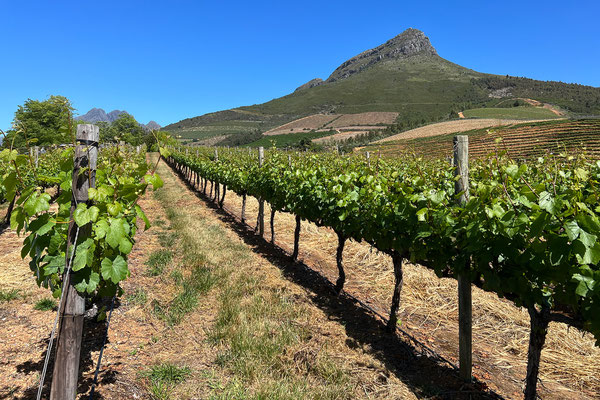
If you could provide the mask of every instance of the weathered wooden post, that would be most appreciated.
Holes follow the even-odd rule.
[[[264,234],[264,199],[260,198],[259,197],[259,202],[258,219],[257,224],[259,235],[262,237]],[[259,167],[262,168],[264,161],[264,149],[261,145],[261,147],[259,147]]]
[[[214,199],[217,204],[219,200],[220,188],[220,183],[216,180],[215,179],[215,184],[216,184],[215,188],[215,192],[214,195],[215,195]],[[218,163],[218,148],[215,147],[214,158],[215,163]]]
[[[33,148],[34,164],[37,170],[39,163],[39,154],[40,150],[39,146],[34,146]]]
[[[77,292],[72,281],[72,272],[63,276],[65,281],[64,288],[63,302],[61,308],[60,323],[50,399],[55,400],[68,400],[75,399],[77,387],[78,372],[81,350],[85,305],[85,299]],[[79,203],[89,203],[88,189],[95,186],[98,151],[99,130],[97,126],[89,124],[77,125],[77,133],[76,137],[77,145],[75,151],[72,186],[73,194],[71,203],[71,221],[69,225],[66,260],[67,267],[70,263],[70,252],[76,251],[76,238],[79,243],[91,235],[91,223],[79,228],[72,219],[73,211]],[[80,174],[80,169],[85,169],[84,173]]]
[[[459,338],[459,355],[460,377],[466,381],[470,381],[472,373],[472,303],[471,280],[468,272],[470,265],[468,259],[464,272],[458,274]],[[458,178],[455,182],[455,194],[460,195],[457,201],[461,205],[467,204],[469,197],[469,174],[468,151],[468,136],[464,135],[459,135],[454,137],[453,141],[455,174]]]
[[[366,155],[366,159],[368,167],[370,168],[371,164],[370,166],[370,153],[371,152],[367,151],[365,157]]]

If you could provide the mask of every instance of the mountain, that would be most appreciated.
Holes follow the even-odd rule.
[[[108,122],[112,122],[111,123],[118,119],[120,115],[124,114],[128,114],[126,111],[114,110],[107,114]]]
[[[141,125],[144,129],[148,131],[155,130],[160,130],[161,128],[161,127],[158,123],[154,121],[151,121],[146,124],[141,124]]]
[[[99,108],[93,108],[85,114],[80,116],[74,117],[74,119],[79,120],[85,121],[91,123],[102,122],[106,122],[111,123],[117,120],[122,114],[131,115],[126,111],[118,110],[114,110],[108,113],[106,113],[103,109]],[[140,123],[143,128],[148,131],[153,130],[160,130],[161,126],[154,121],[150,121],[148,124],[144,124]]]
[[[368,112],[398,112],[397,123],[419,124],[447,119],[466,109],[491,106],[507,98],[525,98],[555,105],[570,113],[585,114],[600,114],[600,88],[557,82],[545,82],[524,78],[486,74],[463,67],[440,57],[428,38],[423,32],[411,28],[381,45],[352,57],[338,66],[326,80],[314,79],[299,87],[292,93],[265,103],[216,112],[182,120],[162,128],[187,138],[239,134],[255,134],[313,114],[352,114]]]
[[[112,111],[107,114],[103,109],[99,108],[93,108],[85,114],[80,116],[74,117],[75,120],[80,120],[92,123],[99,122],[108,122],[112,123],[122,114],[129,114],[125,111],[117,110]]]
[[[77,117],[73,117],[75,118],[73,119],[80,120],[92,123],[99,122],[108,122],[110,121],[106,112],[102,109],[97,108],[93,108],[85,114]]]
[[[328,83],[347,78],[368,68],[378,63],[388,60],[402,60],[417,55],[422,55],[437,56],[437,52],[423,32],[413,28],[409,28],[404,32],[383,44],[373,49],[368,50],[346,61],[336,69],[326,81]]]

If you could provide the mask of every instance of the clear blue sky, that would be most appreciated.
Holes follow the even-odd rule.
[[[9,128],[16,108],[27,99],[44,99],[53,93],[67,96],[81,115],[93,107],[127,110],[143,123],[153,119],[163,125],[188,117],[238,106],[259,103],[287,94],[314,77],[326,78],[340,63],[362,51],[377,46],[410,27],[423,30],[442,57],[477,71],[600,86],[600,1],[467,1],[461,2],[437,1],[300,1],[296,2],[220,1],[24,1],[0,0],[0,52],[0,129]]]

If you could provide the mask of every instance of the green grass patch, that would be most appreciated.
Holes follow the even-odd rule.
[[[188,278],[184,278],[181,282],[181,290],[169,305],[155,307],[155,311],[159,318],[163,320],[169,326],[179,325],[185,316],[194,310],[197,306],[199,301],[199,297],[209,291],[215,282],[215,278],[207,267],[197,266],[192,270],[191,274]],[[178,280],[181,278],[174,278]]]
[[[523,107],[504,108],[478,108],[463,111],[466,118],[485,118],[508,119],[550,119],[561,118],[548,109],[535,107]]]
[[[172,258],[172,254],[170,250],[160,249],[162,250],[157,250],[152,253],[149,258],[145,263],[148,267],[145,273],[149,276],[158,276],[162,274],[166,266],[171,262]]]
[[[158,236],[159,242],[162,247],[168,248],[172,248],[175,244],[177,239],[177,235],[176,232],[172,231],[166,231],[164,232],[159,232],[157,236]]]
[[[134,305],[143,306],[147,301],[147,295],[146,291],[142,288],[138,288],[132,293],[128,294],[125,296],[125,300],[130,304]]]
[[[172,392],[176,385],[186,380],[191,374],[191,369],[187,367],[179,367],[170,363],[163,363],[151,367],[151,368],[141,373],[141,375],[149,381],[149,389],[151,397],[157,400],[170,399]]]
[[[153,226],[164,227],[166,223],[162,218],[156,218],[152,223]]]
[[[52,298],[44,298],[37,301],[34,306],[34,309],[41,311],[49,311],[54,310],[57,306],[56,300]]]
[[[3,302],[8,302],[19,298],[20,294],[18,289],[14,289],[6,290],[0,289],[0,303]]]

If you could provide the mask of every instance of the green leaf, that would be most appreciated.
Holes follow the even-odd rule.
[[[112,261],[108,258],[103,259],[101,263],[101,271],[103,279],[109,280],[116,284],[123,280],[127,277],[128,273],[127,263],[122,256],[119,255]]]
[[[84,277],[80,277],[81,281],[74,285],[77,291],[81,293],[87,292],[89,294],[93,293],[96,289],[100,281],[100,275],[95,272],[90,272],[87,276],[87,281]]]
[[[518,173],[519,171],[519,167],[515,164],[511,164],[506,167],[505,166],[505,171],[510,177],[514,179],[517,178]]]
[[[545,210],[546,211],[552,215],[555,215],[556,211],[555,206],[555,200],[550,193],[544,191],[544,192],[540,193],[538,203],[541,209]]]
[[[119,251],[124,254],[128,254],[131,252],[133,244],[132,243],[129,239],[125,238],[120,242],[119,247]]]
[[[3,179],[2,184],[3,185],[6,191],[6,196],[7,201],[11,202],[13,200],[16,193],[17,176],[15,171],[12,171]]]
[[[78,271],[82,269],[87,266],[91,266],[93,261],[93,254],[95,249],[95,245],[93,239],[89,238],[84,241],[85,242],[78,244],[75,250],[76,252],[73,262],[72,271]]]
[[[548,214],[542,212],[541,211],[531,225],[531,229],[530,231],[531,237],[539,237],[542,231],[545,226],[548,219]]]
[[[28,215],[32,216],[43,211],[49,210],[49,205],[50,195],[46,193],[43,193],[39,195],[36,193],[32,193],[30,197],[25,202],[23,207],[25,211]]]
[[[117,202],[115,202],[115,203],[107,205],[107,209],[108,213],[112,216],[116,216],[121,212],[122,208],[122,207],[121,203]]]
[[[578,178],[583,181],[587,181],[589,177],[589,172],[581,168],[577,168],[576,170],[575,168],[575,174],[577,177]]]
[[[32,232],[38,235],[38,236],[42,236],[49,232],[56,224],[56,221],[47,213],[42,214],[30,223],[27,229]]]
[[[128,232],[128,226],[127,222],[122,219],[112,218],[110,221],[110,226],[107,234],[106,235],[106,242],[113,248],[118,248]]]
[[[10,223],[11,229],[15,230],[19,235],[20,233],[23,228],[25,223],[26,217],[22,210],[23,209],[18,207],[14,209],[13,210],[11,216]]]
[[[153,174],[146,174],[144,178],[147,183],[152,185],[154,190],[155,190],[163,186],[163,182],[159,175],[155,173]]]
[[[81,227],[91,222],[95,222],[99,215],[99,210],[97,206],[92,206],[88,209],[86,203],[79,203],[76,208],[73,214],[73,218],[77,225]]]
[[[110,228],[109,227],[108,221],[105,219],[100,219],[94,226],[94,231],[96,239],[100,240],[101,239],[105,237],[108,232]]]
[[[567,222],[563,225],[564,228],[570,241],[572,241],[578,238],[581,231],[581,229],[577,223],[576,221],[572,220]]]
[[[47,263],[43,268],[43,272],[44,276],[49,276],[56,273],[62,274],[64,270],[65,266],[65,253],[60,254],[55,256],[45,255],[42,262]]]
[[[593,277],[593,271],[589,270],[589,267],[583,267],[579,269],[581,270],[582,274],[574,274],[572,281],[578,283],[578,285],[575,291],[578,295],[582,297],[586,297],[588,292],[594,289],[596,283]]]
[[[587,248],[594,246],[596,242],[597,238],[595,235],[589,234],[583,230],[581,230],[579,239],[586,247]]]
[[[422,222],[426,221],[426,217],[428,209],[426,208],[422,208],[416,212],[417,218],[418,216],[418,221]]]
[[[136,215],[144,221],[145,227],[146,230],[150,228],[151,226],[150,222],[146,215],[143,211],[139,205],[135,205],[135,207]]]

